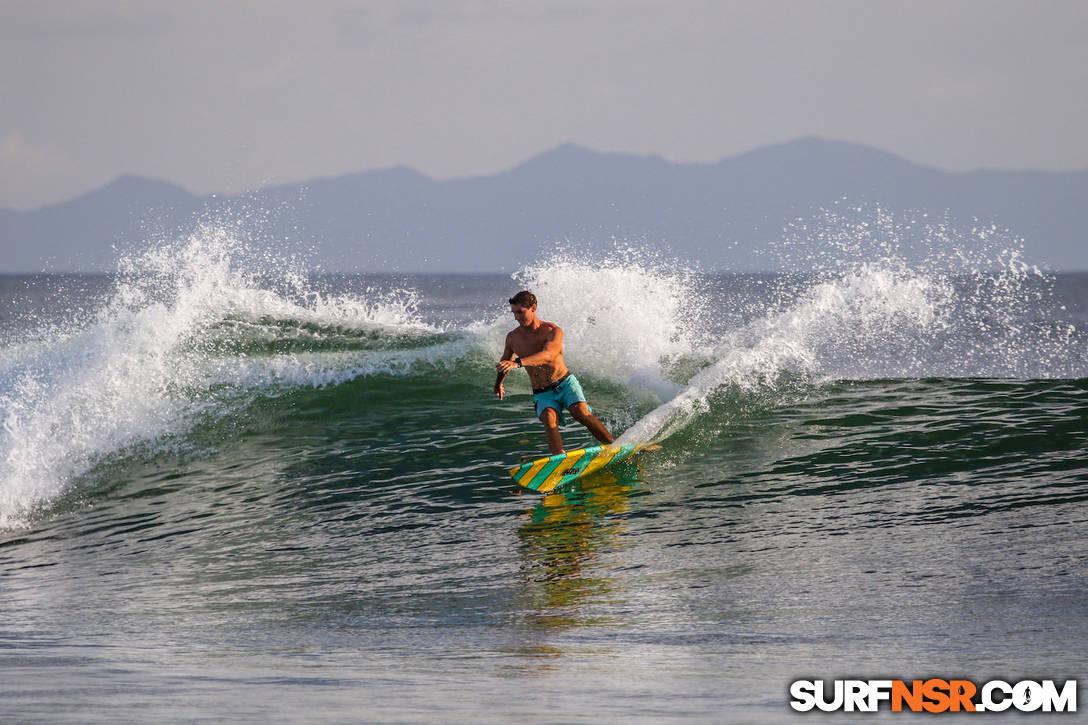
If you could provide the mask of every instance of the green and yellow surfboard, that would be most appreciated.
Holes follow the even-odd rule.
[[[649,447],[645,445],[614,445],[610,444],[579,449],[524,463],[510,470],[510,474],[519,485],[530,490],[546,493],[565,486],[580,478],[605,469],[628,458],[635,453]]]

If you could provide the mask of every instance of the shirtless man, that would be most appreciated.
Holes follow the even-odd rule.
[[[543,424],[550,449],[553,454],[565,452],[558,428],[563,408],[567,408],[575,420],[584,425],[597,440],[603,443],[613,443],[613,437],[600,420],[592,413],[577,378],[568,371],[563,359],[563,331],[559,326],[539,319],[536,314],[537,300],[531,292],[521,291],[509,300],[511,311],[520,326],[507,334],[503,355],[496,367],[498,375],[493,390],[500,400],[505,396],[503,381],[510,370],[520,367],[526,368],[533,390],[533,399],[537,415]]]

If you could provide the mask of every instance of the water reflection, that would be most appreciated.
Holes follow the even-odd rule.
[[[644,485],[639,478],[640,471],[637,462],[623,468],[600,472],[584,479],[575,491],[547,494],[527,515],[527,520],[517,533],[521,542],[521,585],[526,620],[531,627],[547,630],[556,630],[589,625],[620,625],[623,621],[606,615],[607,606],[622,600],[622,585],[600,562],[604,556],[623,547],[627,525],[619,515],[628,511],[631,493]]]

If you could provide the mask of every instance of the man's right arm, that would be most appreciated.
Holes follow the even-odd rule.
[[[493,391],[501,401],[504,397],[505,393],[503,382],[507,374],[507,370],[504,370],[501,361],[512,360],[516,357],[509,340],[508,335],[502,356],[500,359],[500,364],[496,365],[497,373],[497,377],[495,382]]]

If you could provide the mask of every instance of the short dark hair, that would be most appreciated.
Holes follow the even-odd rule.
[[[509,304],[519,306],[528,309],[537,306],[537,300],[534,294],[526,290],[522,290],[509,299]]]

